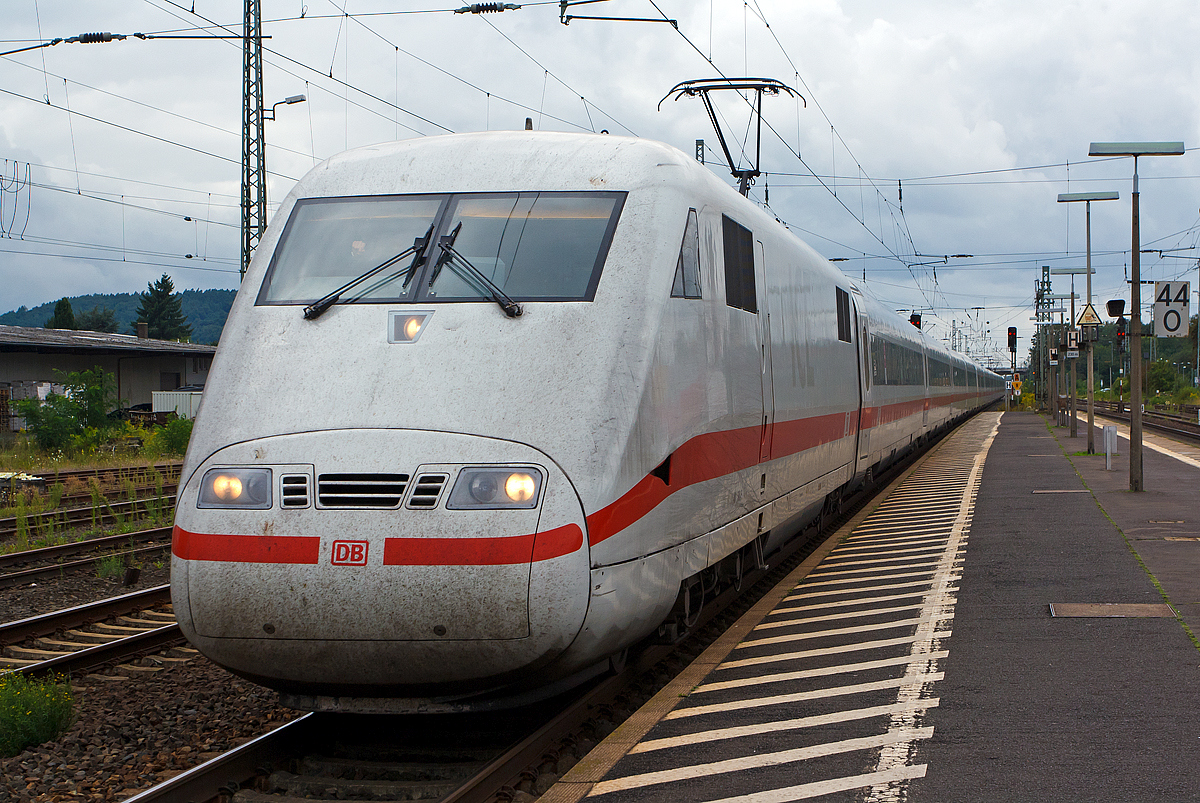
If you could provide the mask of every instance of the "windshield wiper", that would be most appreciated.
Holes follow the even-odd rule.
[[[516,302],[465,257],[455,250],[454,243],[462,227],[461,220],[451,233],[439,238],[438,245],[442,252],[433,270],[429,285],[433,285],[443,265],[449,265],[458,275],[469,283],[474,282],[483,287],[508,317],[519,317],[524,313],[521,305]]]
[[[412,246],[397,254],[333,291],[312,304],[304,308],[303,315],[306,320],[313,320],[319,317],[340,300],[343,293],[409,256],[416,255],[413,261],[409,266],[377,283],[371,290],[407,272],[406,288],[415,270],[423,264],[422,255],[432,235],[432,224],[425,236],[416,238]]]

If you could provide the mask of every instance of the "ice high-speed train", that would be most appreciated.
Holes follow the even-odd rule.
[[[815,519],[849,489],[935,431],[1001,397],[1002,379],[949,350],[865,295],[850,279],[688,155],[666,145],[634,138],[522,131],[428,137],[350,150],[315,166],[287,196],[260,244],[225,326],[183,468],[173,538],[172,584],[175,613],[189,640],[215,663],[281,692],[284,704],[318,711],[447,710],[521,699],[580,680],[664,624],[686,624],[704,590],[729,580]]]

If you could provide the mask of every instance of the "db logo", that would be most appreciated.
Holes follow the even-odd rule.
[[[368,541],[334,541],[332,547],[332,565],[365,566],[367,562]]]

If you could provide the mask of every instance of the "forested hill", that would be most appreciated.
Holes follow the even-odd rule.
[[[180,292],[182,311],[192,329],[191,343],[213,344],[217,342],[236,293],[234,290],[185,290]],[[121,333],[136,334],[133,324],[140,302],[140,293],[117,294],[96,294],[68,297],[76,316],[95,307],[112,309],[119,324]],[[58,298],[33,308],[23,307],[0,315],[0,324],[41,328],[54,314],[54,308]]]

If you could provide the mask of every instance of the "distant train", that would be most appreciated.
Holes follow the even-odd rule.
[[[176,614],[189,640],[217,664],[282,693],[283,703],[302,709],[374,712],[479,708],[543,695],[597,673],[648,634],[687,627],[707,590],[730,582],[835,505],[841,496],[937,430],[1001,398],[1003,379],[944,347],[863,294],[854,282],[689,156],[667,145],[633,138],[522,131],[428,137],[350,150],[315,167],[287,196],[257,251],[224,329],[182,473],[173,540],[172,587]]]

